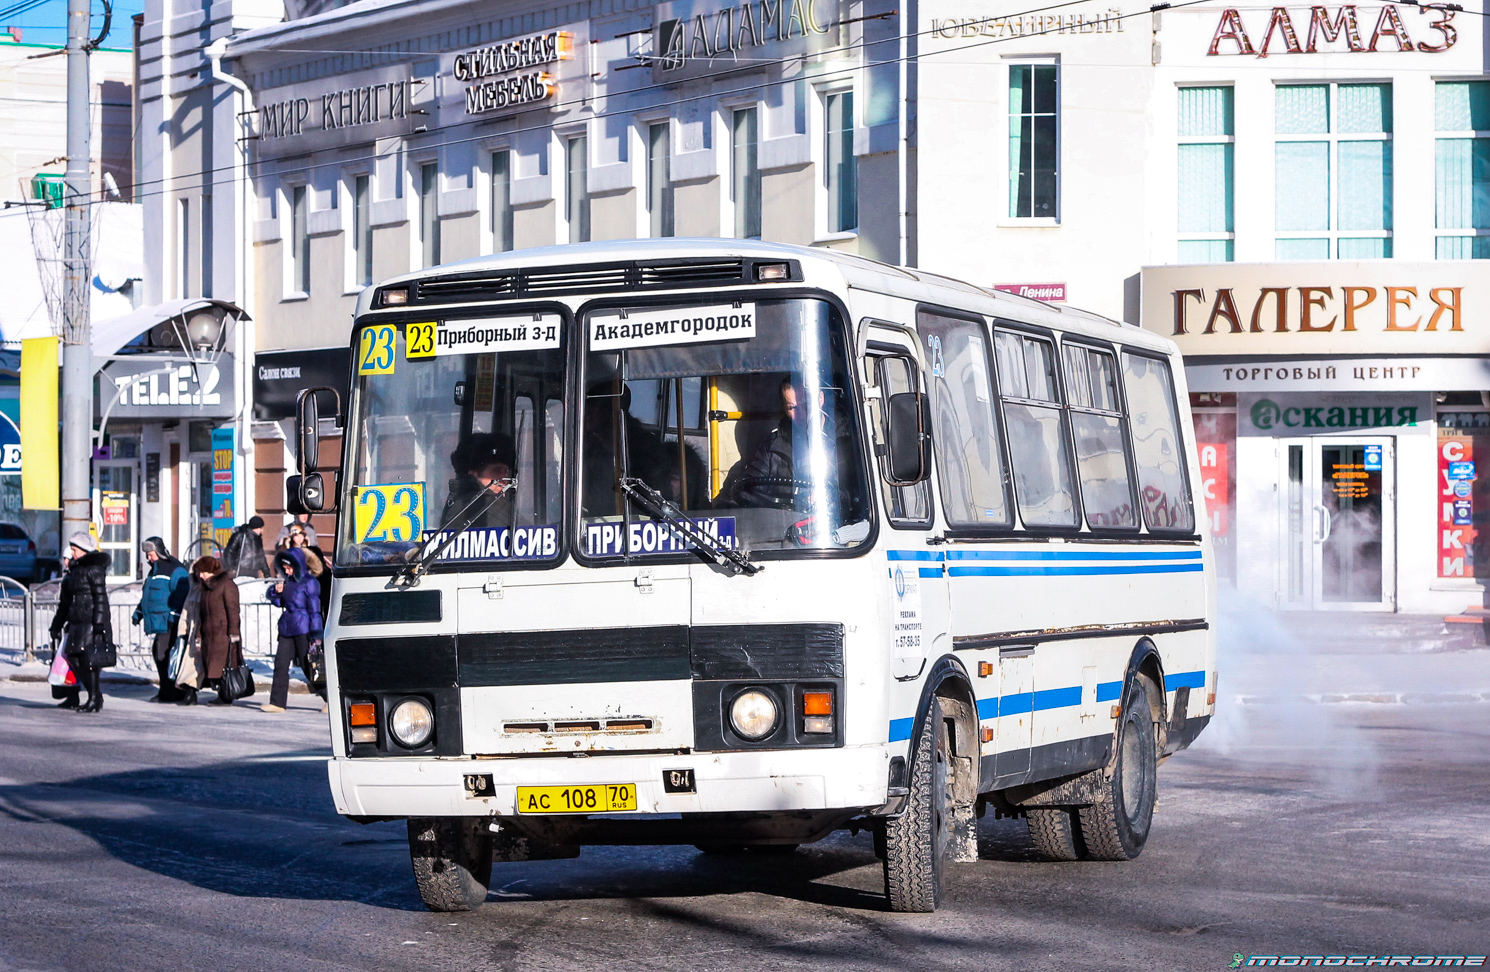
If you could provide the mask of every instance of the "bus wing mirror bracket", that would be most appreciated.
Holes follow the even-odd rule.
[[[320,417],[319,397],[323,394],[331,394],[333,414],[340,414],[340,398],[335,389],[324,386],[305,388],[297,396],[295,430],[298,474],[287,482],[287,508],[295,501],[304,513],[333,512],[335,499],[328,503],[325,478],[316,470],[319,464]]]
[[[891,484],[898,487],[915,485],[929,478],[931,463],[931,435],[929,401],[922,392],[903,392],[889,396],[886,411],[888,422],[888,448],[887,477]]]
[[[325,513],[335,512],[335,498],[339,491],[339,476],[334,472],[328,477],[317,472],[289,477],[287,484],[286,511],[293,515]]]

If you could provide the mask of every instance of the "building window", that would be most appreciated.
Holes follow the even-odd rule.
[[[436,163],[428,163],[420,166],[420,192],[419,203],[420,229],[422,248],[422,267],[432,267],[438,265],[441,260],[440,222],[438,216],[438,168]]]
[[[1058,64],[1010,64],[1009,86],[1009,217],[1058,219],[1059,215]]]
[[[732,198],[735,216],[734,234],[736,238],[758,239],[761,235],[761,175],[758,159],[758,110],[753,107],[734,111],[732,119]]]
[[[304,185],[293,186],[290,193],[291,227],[290,231],[291,253],[291,291],[301,294],[310,294],[310,237],[308,229],[308,188]]]
[[[1439,82],[1436,87],[1436,226],[1439,231],[1436,242],[1436,258],[1441,259],[1490,259],[1490,82],[1470,82]]]
[[[649,236],[654,237],[674,237],[674,199],[670,173],[670,122],[661,122],[648,126],[647,181],[647,205],[649,217]]]
[[[182,198],[178,200],[176,216],[177,221],[176,230],[177,257],[176,264],[178,297],[187,298],[193,296],[190,292],[191,276],[191,257],[192,253],[190,227],[190,204],[188,199]]]
[[[569,231],[568,239],[570,243],[586,242],[590,241],[590,198],[587,181],[587,136],[581,135],[569,139],[566,143],[566,215]]]
[[[213,198],[211,193],[204,193],[200,198],[200,232],[199,287],[198,294],[204,298],[211,298],[213,294],[213,239],[214,235],[213,222]]]
[[[506,252],[514,249],[514,221],[511,200],[511,184],[510,153],[504,150],[493,153],[491,159],[491,227],[494,252]]]
[[[358,286],[367,286],[372,283],[373,267],[372,257],[373,237],[371,221],[371,198],[370,175],[356,175],[353,180],[353,218],[352,234],[354,283]]]
[[[825,182],[827,197],[827,224],[829,232],[850,232],[858,227],[857,195],[857,172],[853,141],[853,123],[854,113],[852,92],[828,94],[826,101],[826,123]]]
[[[1234,100],[1232,87],[1185,87],[1179,89],[1178,145],[1178,258],[1180,263],[1205,263],[1228,262],[1234,260]]]
[[[1392,256],[1392,133],[1391,86],[1387,84],[1320,84],[1312,85],[1279,85],[1276,90],[1275,202],[1276,258],[1282,260],[1306,260],[1383,258]]]

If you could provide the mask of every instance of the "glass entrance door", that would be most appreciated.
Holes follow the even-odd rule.
[[[136,464],[131,461],[99,461],[94,464],[95,491],[94,505],[99,523],[99,548],[111,557],[108,577],[110,581],[126,581],[136,579],[138,560],[137,513],[138,505]]]
[[[1284,563],[1284,607],[1307,610],[1394,610],[1395,525],[1394,440],[1390,437],[1317,437],[1280,441],[1282,462],[1281,489]]]

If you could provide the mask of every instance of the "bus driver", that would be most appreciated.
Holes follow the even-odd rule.
[[[450,480],[447,499],[442,511],[441,528],[449,528],[469,519],[464,528],[512,526],[514,507],[513,495],[509,488],[515,457],[515,447],[511,436],[501,433],[472,433],[459,443],[450,457],[457,477]],[[495,498],[487,500],[484,511],[476,498],[484,492],[495,494]]]

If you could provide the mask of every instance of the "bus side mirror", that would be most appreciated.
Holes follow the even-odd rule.
[[[287,510],[293,513],[310,513],[331,512],[335,502],[328,503],[324,478],[317,470],[319,462],[320,419],[318,398],[321,393],[331,393],[335,413],[340,413],[339,394],[332,388],[321,386],[303,389],[297,397],[295,430],[297,450],[297,468],[299,475],[290,478],[287,484]]]
[[[904,392],[889,396],[886,410],[888,430],[888,479],[894,486],[911,486],[923,481],[929,477],[931,464],[931,439],[929,401],[921,392]]]

